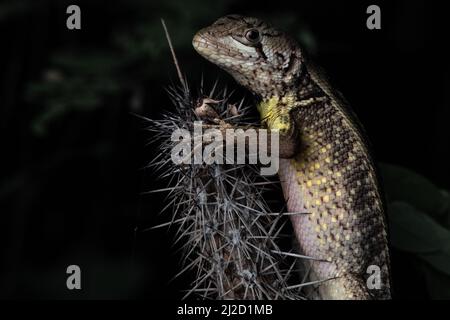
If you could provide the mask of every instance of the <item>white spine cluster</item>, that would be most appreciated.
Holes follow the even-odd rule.
[[[164,112],[162,120],[151,120],[148,128],[159,143],[159,156],[151,162],[152,168],[157,171],[160,177],[167,180],[167,188],[159,190],[167,193],[167,205],[164,210],[173,212],[171,221],[155,227],[177,225],[176,242],[182,243],[183,255],[180,273],[194,273],[195,280],[187,291],[186,297],[193,294],[206,299],[302,299],[299,286],[289,286],[288,283],[297,276],[295,258],[282,252],[279,246],[280,233],[287,220],[283,213],[273,213],[262,195],[269,189],[273,190],[275,182],[261,176],[256,165],[203,164],[177,165],[172,162],[170,156],[173,145],[171,134],[176,129],[192,129],[193,123],[200,119],[195,110],[198,106],[198,100],[193,97],[187,87],[179,89],[173,88],[168,91],[176,110],[172,112]],[[215,101],[214,109],[221,121],[233,125],[249,124],[248,109],[243,107],[242,101],[238,106],[234,105],[234,112],[230,112],[229,96],[225,90],[217,94],[216,86],[206,95],[210,101]],[[200,96],[205,96],[201,89]]]

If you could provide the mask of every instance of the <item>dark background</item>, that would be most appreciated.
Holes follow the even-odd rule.
[[[171,232],[144,230],[162,220],[157,216],[164,205],[161,196],[141,194],[161,185],[145,166],[156,152],[145,144],[152,138],[144,129],[146,124],[133,113],[155,119],[170,104],[164,88],[177,80],[159,18],[166,19],[182,68],[195,88],[202,73],[211,84],[219,74],[222,83],[236,86],[227,75],[198,56],[190,44],[194,32],[225,14],[238,13],[262,17],[295,36],[324,68],[349,101],[363,123],[372,142],[377,160],[405,167],[424,176],[439,189],[450,189],[450,156],[449,152],[450,132],[448,128],[450,76],[447,45],[449,37],[442,1],[237,1],[150,1],[146,0],[84,1],[19,1],[0,2],[0,128],[1,132],[0,201],[0,297],[44,299],[166,298],[180,297],[179,290],[187,286],[184,280],[167,283],[178,269],[177,256],[171,246]],[[442,298],[430,284],[428,276],[415,262],[423,260],[414,253],[393,249],[394,282],[398,298]],[[82,291],[66,290],[66,267],[73,263],[82,268]],[[377,3],[382,9],[382,30],[369,31],[366,27],[366,7]],[[82,30],[67,30],[66,25],[66,7],[77,3],[81,8]],[[240,88],[236,94],[252,98]]]

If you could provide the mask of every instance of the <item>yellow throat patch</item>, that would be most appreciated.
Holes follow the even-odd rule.
[[[274,130],[278,130],[281,132],[285,131],[289,131],[291,125],[290,116],[290,110],[295,107],[296,103],[296,97],[293,95],[287,95],[281,98],[275,96],[267,100],[262,101],[257,107],[260,114],[261,120],[267,125],[268,129]]]

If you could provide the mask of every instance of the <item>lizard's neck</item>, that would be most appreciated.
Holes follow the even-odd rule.
[[[285,95],[281,96],[276,95],[265,99],[261,101],[257,107],[260,114],[261,120],[266,124],[268,128],[273,129],[277,129],[282,130],[286,129],[289,124],[287,121],[283,121],[284,118],[288,116],[289,112],[294,108],[297,98],[296,94],[292,92],[293,93],[286,93]]]
[[[260,114],[261,120],[266,124],[268,128],[273,129],[285,130],[288,129],[290,124],[288,120],[291,112],[293,110],[317,101],[325,97],[324,93],[307,72],[302,72],[297,81],[295,86],[287,88],[280,92],[274,92],[273,94],[263,97],[257,108]]]

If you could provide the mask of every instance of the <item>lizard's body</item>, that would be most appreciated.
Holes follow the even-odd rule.
[[[303,212],[308,214],[291,215],[291,221],[302,253],[316,259],[310,261],[311,280],[326,280],[319,287],[320,297],[327,299],[390,299],[389,264],[385,217],[374,165],[368,151],[366,142],[355,119],[343,101],[313,67],[307,63],[300,49],[295,41],[258,19],[232,15],[220,19],[211,26],[201,30],[194,38],[193,44],[197,51],[209,60],[231,73],[237,81],[261,97],[263,101],[257,106],[262,119],[269,129],[277,129],[280,133],[280,155],[285,159],[280,159],[279,175],[289,212]],[[366,283],[368,277],[367,268],[372,265],[378,266],[381,271],[381,289],[368,289]]]

